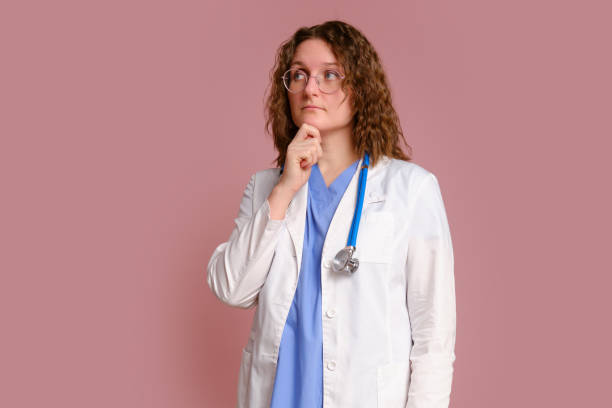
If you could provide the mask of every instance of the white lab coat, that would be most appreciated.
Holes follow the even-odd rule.
[[[362,159],[335,212],[323,245],[321,271],[324,408],[448,408],[453,373],[456,321],[453,248],[444,205],[436,176],[417,164],[383,156],[375,166],[369,168],[362,212],[354,256],[359,260],[359,268],[352,276],[333,272],[328,262],[346,245],[357,198],[359,171]],[[226,304],[242,308],[257,307],[249,338],[242,352],[238,389],[238,408],[269,408],[281,338],[300,273],[307,203],[308,183],[304,184],[291,201],[283,220],[271,220],[268,196],[279,179],[279,168],[271,168],[254,173],[246,187],[234,228],[228,240],[216,247],[207,267],[207,283],[215,295]]]

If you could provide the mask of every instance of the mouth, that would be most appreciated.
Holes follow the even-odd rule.
[[[322,109],[322,108],[312,105],[308,105],[301,108],[304,110],[311,110]]]

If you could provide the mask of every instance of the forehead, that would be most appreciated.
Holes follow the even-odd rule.
[[[334,55],[329,45],[325,41],[318,39],[309,39],[299,44],[297,48],[290,64],[293,66],[312,67],[341,67]]]

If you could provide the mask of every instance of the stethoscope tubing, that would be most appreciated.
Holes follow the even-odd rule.
[[[358,198],[347,242],[347,246],[356,247],[356,240],[358,232],[361,216],[365,191],[367,180],[367,176],[369,164],[369,154],[365,152],[361,167],[358,183]],[[284,167],[284,163],[281,167],[279,175],[283,173]]]
[[[369,156],[367,152],[366,152],[363,160],[359,178],[358,195],[358,200],[352,222],[348,240],[346,245],[349,246],[356,247],[356,240],[361,217],[362,210],[365,190],[367,180],[367,176],[369,164]]]

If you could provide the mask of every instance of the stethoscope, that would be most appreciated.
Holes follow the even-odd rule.
[[[331,264],[331,269],[335,272],[344,272],[350,274],[354,273],[358,269],[359,263],[358,259],[352,257],[356,249],[356,240],[360,221],[367,178],[367,174],[369,165],[369,156],[367,152],[365,153],[359,176],[358,193],[358,198],[355,209],[347,243],[347,246],[339,251],[334,258]],[[284,168],[284,164],[279,173],[282,174]]]

